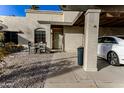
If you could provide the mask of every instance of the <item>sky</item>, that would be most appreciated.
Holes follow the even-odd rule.
[[[21,16],[25,16],[25,9],[28,9],[32,6],[28,5],[0,5],[0,15],[5,15],[6,16],[10,15]],[[61,10],[58,5],[39,5],[39,10],[47,10],[60,11]]]

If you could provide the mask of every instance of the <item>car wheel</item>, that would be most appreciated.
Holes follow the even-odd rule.
[[[118,55],[114,52],[109,52],[107,58],[107,59],[110,64],[115,66],[119,65],[119,60]]]

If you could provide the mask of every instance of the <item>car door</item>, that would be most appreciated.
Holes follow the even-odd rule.
[[[109,51],[111,51],[114,44],[117,44],[116,40],[112,37],[104,37],[103,44],[102,45],[102,49],[101,56],[104,58],[106,58]]]

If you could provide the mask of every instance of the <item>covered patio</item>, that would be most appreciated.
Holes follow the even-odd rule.
[[[75,11],[79,11],[83,12],[82,14],[74,24],[76,26],[84,26],[84,36],[85,34],[84,41],[84,62],[83,69],[86,71],[96,71],[98,70],[97,65],[97,47],[99,32],[99,28],[101,27],[105,28],[103,27],[112,27],[110,28],[115,27],[113,28],[117,27],[121,27],[120,28],[124,26],[124,14],[123,9],[124,11],[124,6],[114,6],[110,5],[106,6],[92,5],[88,5],[84,6],[82,5],[76,6],[70,5],[72,6],[66,6],[65,5],[61,6],[62,9],[66,11],[66,10]],[[116,31],[115,34],[116,36]],[[83,29],[82,30],[83,32]]]

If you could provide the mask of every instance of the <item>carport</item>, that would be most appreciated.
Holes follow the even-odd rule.
[[[120,27],[124,26],[124,6],[114,6],[110,5],[106,6],[92,5],[81,6],[81,5],[76,6],[70,5],[72,6],[66,6],[64,5],[60,7],[64,10],[77,11],[77,10],[79,11],[83,11],[83,13],[74,24],[74,25],[83,26],[84,26],[84,32],[85,36],[84,43],[84,63],[83,67],[85,71],[97,71],[97,46],[99,30],[99,26],[106,27],[104,26],[110,27],[117,26],[115,27]]]

